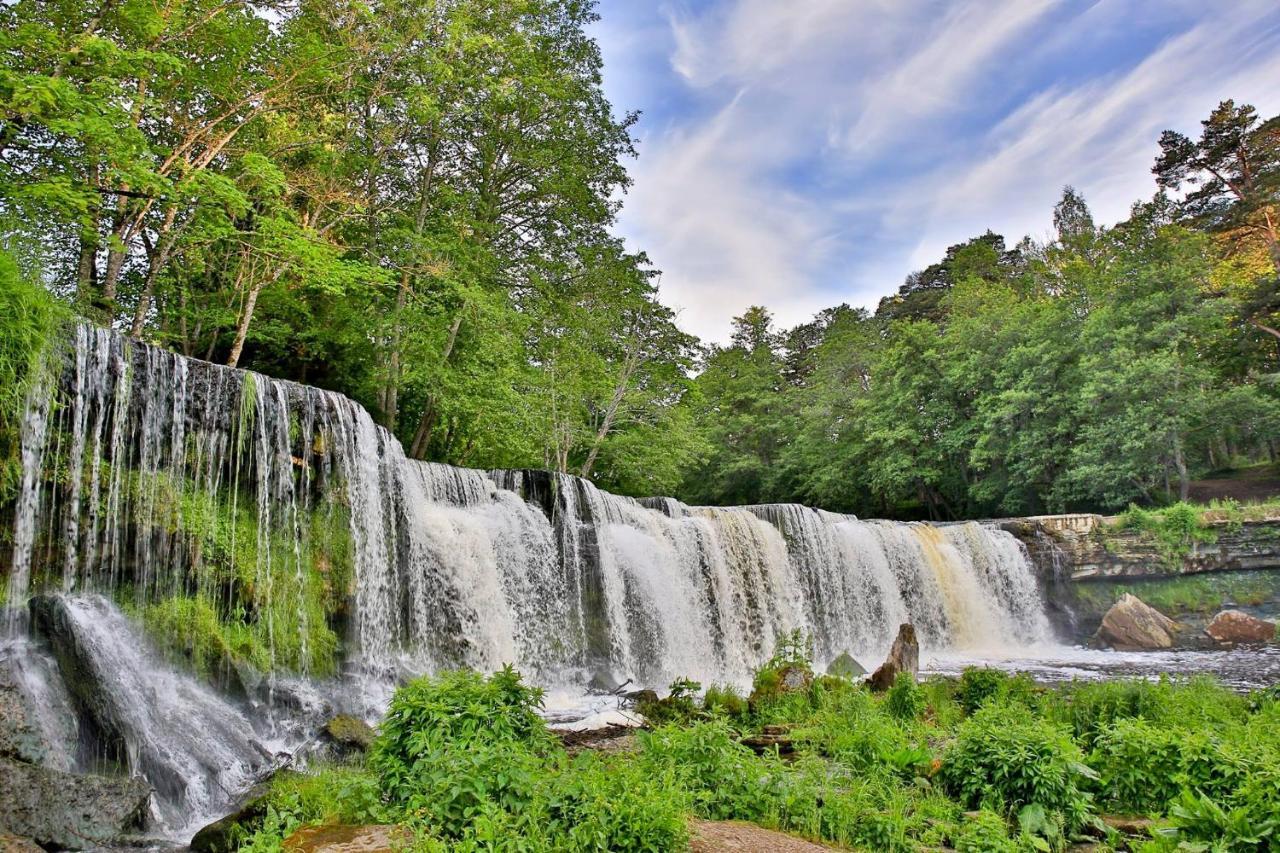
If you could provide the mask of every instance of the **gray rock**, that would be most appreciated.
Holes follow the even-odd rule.
[[[1106,613],[1095,637],[1096,643],[1122,651],[1132,651],[1165,649],[1173,647],[1179,627],[1177,623],[1131,594],[1125,593]]]
[[[76,714],[58,676],[55,663],[27,637],[20,637],[0,644],[0,756],[63,771],[73,770],[78,733]]]
[[[901,673],[908,673],[914,678],[919,672],[919,647],[914,628],[910,623],[902,623],[886,660],[872,675],[869,682],[873,690],[887,690]]]
[[[246,839],[252,832],[256,823],[266,815],[272,780],[265,780],[255,785],[241,800],[236,810],[199,830],[188,844],[193,853],[231,853],[241,847]]]
[[[855,680],[867,674],[867,670],[846,651],[836,657],[828,666],[826,670],[827,675],[850,680]]]
[[[142,779],[72,774],[0,758],[0,776],[5,782],[5,795],[0,798],[0,824],[10,833],[33,840],[44,847],[76,850],[92,848],[128,838],[143,826],[152,789]]]

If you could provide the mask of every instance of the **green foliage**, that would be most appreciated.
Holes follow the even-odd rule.
[[[490,769],[500,773],[501,755],[508,753],[545,751],[550,741],[546,727],[538,712],[542,702],[542,690],[524,685],[519,674],[509,666],[489,677],[465,670],[418,678],[397,691],[370,751],[369,766],[378,774],[386,794],[394,801],[406,802],[418,796],[423,780],[438,779],[453,759],[462,760],[464,753],[473,752],[477,772]]]
[[[968,667],[961,674],[954,697],[966,714],[971,715],[989,701],[1014,702],[1033,707],[1037,700],[1036,689],[1031,679],[1024,674],[1012,675],[1001,670],[990,668]]]
[[[940,773],[945,786],[968,808],[990,807],[1011,815],[1019,814],[1026,806],[1039,805],[1050,817],[1046,820],[1060,820],[1066,832],[1076,832],[1092,819],[1092,799],[1087,789],[1096,775],[1085,763],[1083,755],[1065,731],[1052,724],[1036,718],[1019,706],[986,705],[960,727],[956,740],[945,753]]]
[[[282,850],[281,841],[301,826],[311,823],[342,822],[356,824],[376,822],[387,819],[388,815],[381,804],[377,779],[367,771],[353,768],[320,766],[304,774],[288,772],[276,774],[269,790],[264,814],[256,826],[239,826],[244,835],[240,849],[252,853],[277,853]]]
[[[925,711],[927,704],[926,696],[911,673],[900,672],[885,696],[884,707],[889,714],[899,719],[908,720],[918,719]]]
[[[731,685],[713,685],[707,689],[703,699],[703,710],[713,716],[720,716],[734,719],[743,717],[747,714],[748,708],[746,699]]]
[[[660,699],[639,702],[636,709],[645,719],[647,723],[653,726],[660,726],[675,722],[688,721],[694,718],[700,711],[697,701],[697,695],[701,689],[701,684],[681,677],[670,684],[668,696]]]
[[[955,850],[959,853],[1020,853],[1021,848],[1009,835],[1007,823],[1001,815],[988,809],[981,809],[972,817],[967,819],[955,839]]]
[[[27,280],[10,254],[0,249],[0,505],[10,502],[15,494],[21,472],[19,453],[21,421],[30,389],[38,374],[44,355],[55,338],[55,332],[68,317],[69,312],[42,287]]]
[[[1255,606],[1280,596],[1280,580],[1269,572],[1230,572],[1171,576],[1154,579],[1120,583],[1112,582],[1074,583],[1072,593],[1080,603],[1102,614],[1124,594],[1132,594],[1165,614],[1214,614],[1229,604]]]
[[[1146,510],[1132,504],[1117,520],[1117,525],[1120,529],[1137,532],[1155,544],[1167,567],[1174,570],[1180,565],[1182,558],[1189,554],[1194,546],[1200,544],[1211,544],[1217,541],[1217,531],[1203,522],[1200,509],[1184,502],[1178,503],[1156,510]]]

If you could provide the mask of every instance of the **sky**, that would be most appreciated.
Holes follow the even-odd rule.
[[[618,112],[641,111],[634,133],[640,143],[618,228],[632,250],[644,250],[661,273],[661,298],[678,311],[681,326],[708,341],[726,342],[733,317],[752,304],[766,305],[783,328],[806,321],[823,308],[843,303],[872,308],[911,272],[939,259],[947,247],[992,228],[1009,240],[1049,238],[1053,206],[1068,183],[1083,193],[1100,224],[1123,220],[1131,204],[1156,192],[1151,172],[1160,132],[1169,127],[1197,137],[1200,121],[1223,98],[1254,104],[1265,117],[1280,113],[1280,1],[1272,0],[600,0],[594,33],[603,52],[605,90]]]

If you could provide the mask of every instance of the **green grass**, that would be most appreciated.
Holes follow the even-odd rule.
[[[1126,582],[1104,581],[1081,581],[1073,585],[1073,593],[1080,603],[1099,613],[1103,612],[1125,594],[1133,594],[1158,610],[1172,616],[1187,614],[1211,615],[1229,605],[1255,606],[1280,599],[1280,578],[1273,573],[1255,572],[1230,572],[1197,574]]]

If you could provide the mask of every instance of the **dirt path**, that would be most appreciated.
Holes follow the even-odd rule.
[[[747,823],[732,821],[713,821],[693,820],[691,824],[692,843],[690,848],[693,853],[819,853],[836,849]]]

